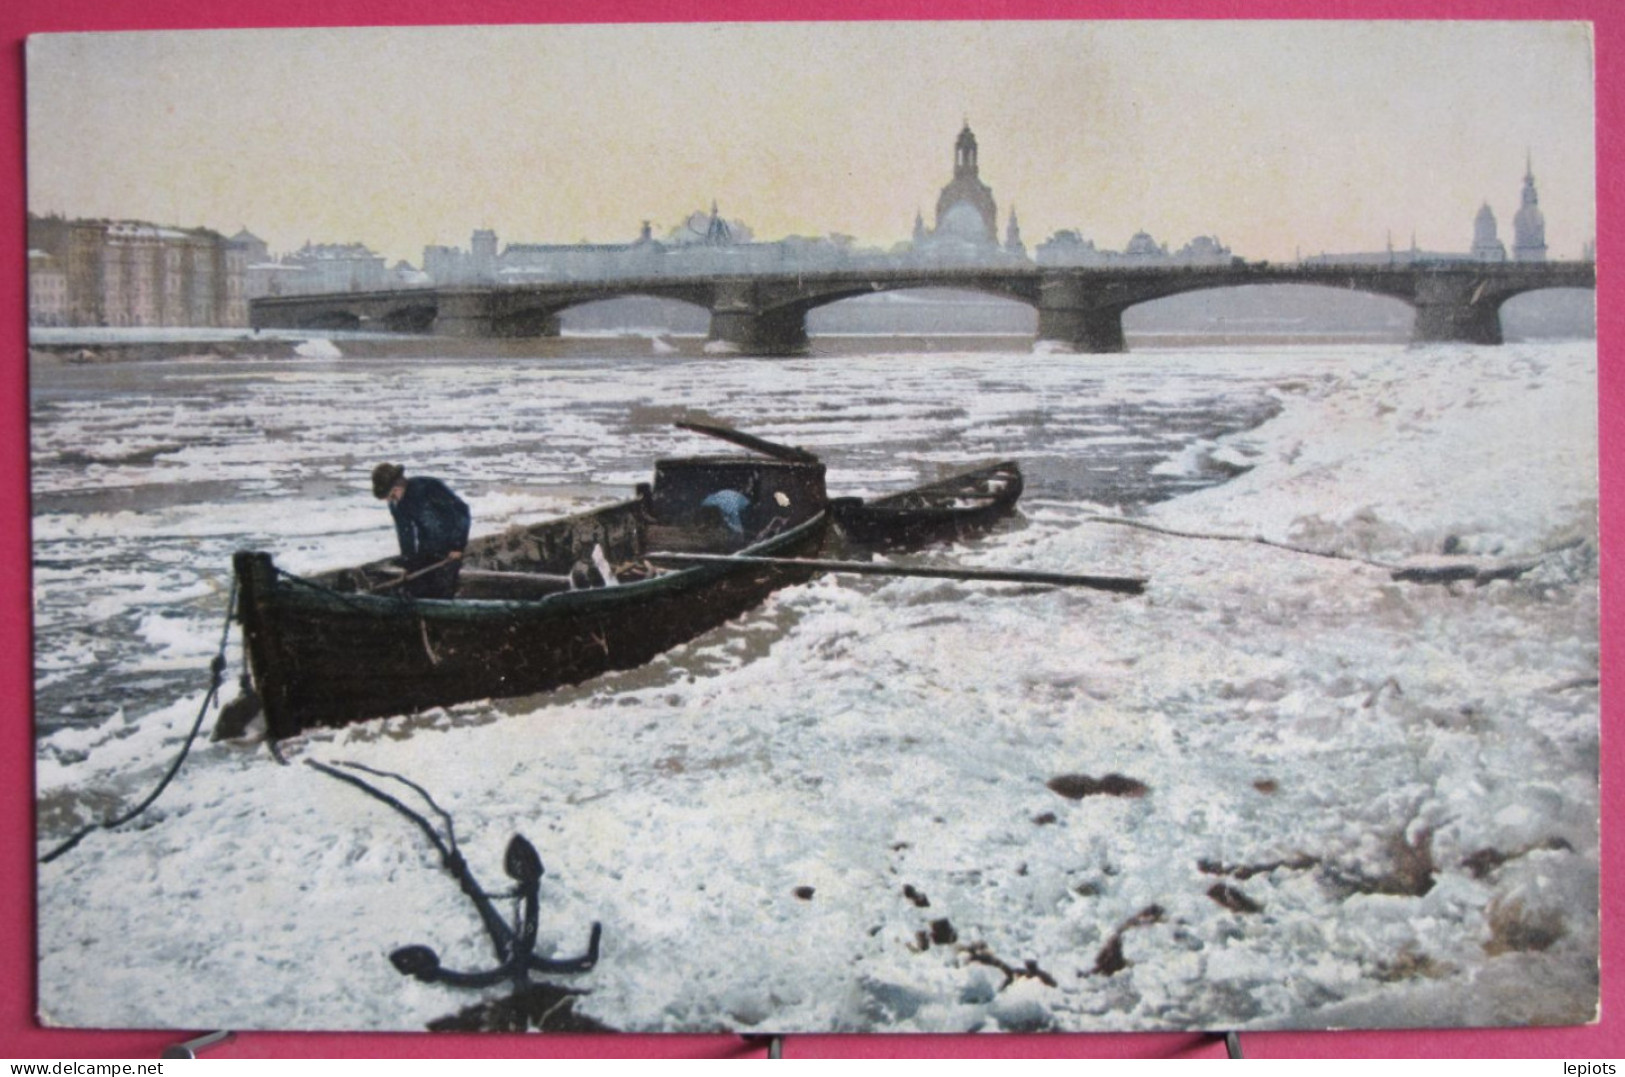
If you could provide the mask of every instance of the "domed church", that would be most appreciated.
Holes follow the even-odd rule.
[[[967,122],[956,139],[953,178],[942,190],[937,203],[934,235],[987,246],[997,246],[996,204],[991,189],[979,179],[977,141]]]
[[[940,192],[936,209],[935,226],[927,231],[923,216],[917,214],[913,232],[913,249],[917,254],[933,259],[984,261],[989,258],[1025,258],[1025,251],[1012,208],[1005,246],[1000,247],[997,230],[997,206],[991,190],[979,177],[977,138],[966,121],[955,142],[953,178]]]

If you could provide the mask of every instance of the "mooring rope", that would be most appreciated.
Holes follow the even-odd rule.
[[[379,789],[362,779],[346,773],[331,765],[314,760],[306,759],[307,765],[333,778],[351,785],[389,806],[415,824],[433,844],[448,867],[462,863],[462,857],[456,847],[454,835],[448,844],[425,817],[409,808],[398,799]]]
[[[1180,530],[1126,517],[1099,515],[1082,516],[1084,522],[1119,525],[1171,537],[1198,540],[1257,544],[1297,554],[1362,564],[1388,571],[1394,578],[1414,582],[1451,582],[1455,580],[1471,581],[1476,577],[1480,583],[1497,578],[1514,578],[1536,567],[1549,558],[1584,544],[1587,539],[1575,538],[1533,553],[1526,561],[1484,569],[1473,562],[1466,566],[1469,571],[1459,577],[1446,574],[1434,575],[1439,571],[1424,567],[1413,567],[1334,550],[1325,550],[1295,545],[1257,535],[1253,536]]]
[[[342,762],[340,765],[379,777],[391,779],[401,783],[419,794],[429,806],[440,818],[445,825],[448,844],[454,850],[458,849],[453,820],[450,814],[437,803],[429,792],[421,785],[401,775],[367,766],[357,762]]]
[[[1089,515],[1082,517],[1083,522],[1099,523],[1123,526],[1172,537],[1199,540],[1258,544],[1302,555],[1359,563],[1387,570],[1393,570],[1400,567],[1394,564],[1334,550],[1322,550],[1290,544],[1258,536],[1186,531],[1153,524],[1146,521],[1114,516]]]
[[[50,863],[75,847],[89,834],[99,829],[113,829],[139,816],[160,796],[176,775],[187,757],[209,709],[217,700],[226,666],[226,650],[236,605],[237,583],[234,575],[229,595],[225,619],[217,652],[210,664],[211,678],[210,685],[196,718],[178,754],[167,772],[154,790],[134,808],[114,819],[87,826],[40,858],[40,864]]]
[[[273,566],[272,570],[276,575],[293,583],[329,597],[334,598],[355,610],[364,608],[353,601],[344,593],[292,573],[279,567]]]
[[[322,773],[351,785],[392,808],[419,828],[439,852],[445,867],[461,881],[470,894],[498,900],[514,897],[516,893],[492,893],[474,885],[457,843],[450,815],[440,807],[422,786],[400,775],[352,762],[341,762],[339,766],[398,781],[419,793],[446,824],[447,834],[444,839],[423,815],[406,806],[402,801],[360,778],[343,772],[333,765],[307,759],[306,764]]]

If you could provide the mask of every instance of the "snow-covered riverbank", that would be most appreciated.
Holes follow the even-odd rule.
[[[53,1022],[109,1026],[416,1029],[483,996],[403,979],[385,958],[397,946],[427,943],[456,968],[490,963],[480,924],[422,836],[399,815],[300,763],[351,760],[411,777],[451,813],[474,872],[495,891],[508,837],[522,832],[543,856],[541,950],[573,955],[602,921],[602,963],[580,978],[576,1012],[623,1031],[931,1031],[1554,1023],[1589,1021],[1596,1002],[1598,814],[1595,348],[1582,343],[1412,350],[1382,347],[1215,357],[1213,376],[1267,377],[1282,411],[1259,428],[1190,449],[1166,468],[1249,468],[1228,483],[1154,506],[1126,527],[1109,510],[1028,498],[1027,525],[953,552],[958,563],[1147,575],[1144,598],[932,582],[819,580],[646,667],[548,697],[377,722],[289,742],[283,768],[261,746],[206,746],[144,824],[92,838],[40,872],[42,1008]],[[127,736],[110,726],[63,730],[40,742],[39,792],[53,834],[68,800],[173,743],[198,708],[194,696]],[[1512,569],[1486,586],[1396,583],[1391,566],[1423,563]]]

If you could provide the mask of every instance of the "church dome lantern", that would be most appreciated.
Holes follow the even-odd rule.
[[[976,176],[978,171],[977,156],[977,144],[974,134],[966,123],[956,140],[954,176],[958,178],[965,175]]]

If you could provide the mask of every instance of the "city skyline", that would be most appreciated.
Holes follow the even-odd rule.
[[[1576,258],[1595,235],[1592,70],[1589,28],[1579,23],[883,23],[662,25],[184,32],[45,36],[29,41],[29,205],[34,212],[138,219],[231,232],[245,226],[283,252],[308,241],[365,243],[391,260],[420,261],[425,245],[464,245],[475,228],[495,227],[506,242],[625,242],[647,218],[661,231],[714,200],[765,238],[838,232],[879,248],[907,239],[917,212],[928,211],[952,165],[952,138],[967,120],[982,144],[982,173],[1005,215],[1014,206],[1030,243],[1067,228],[1114,248],[1142,229],[1174,245],[1210,233],[1250,259],[1377,248],[1383,240],[1465,250],[1480,204],[1510,222],[1527,156],[1532,156],[1553,258]]]

